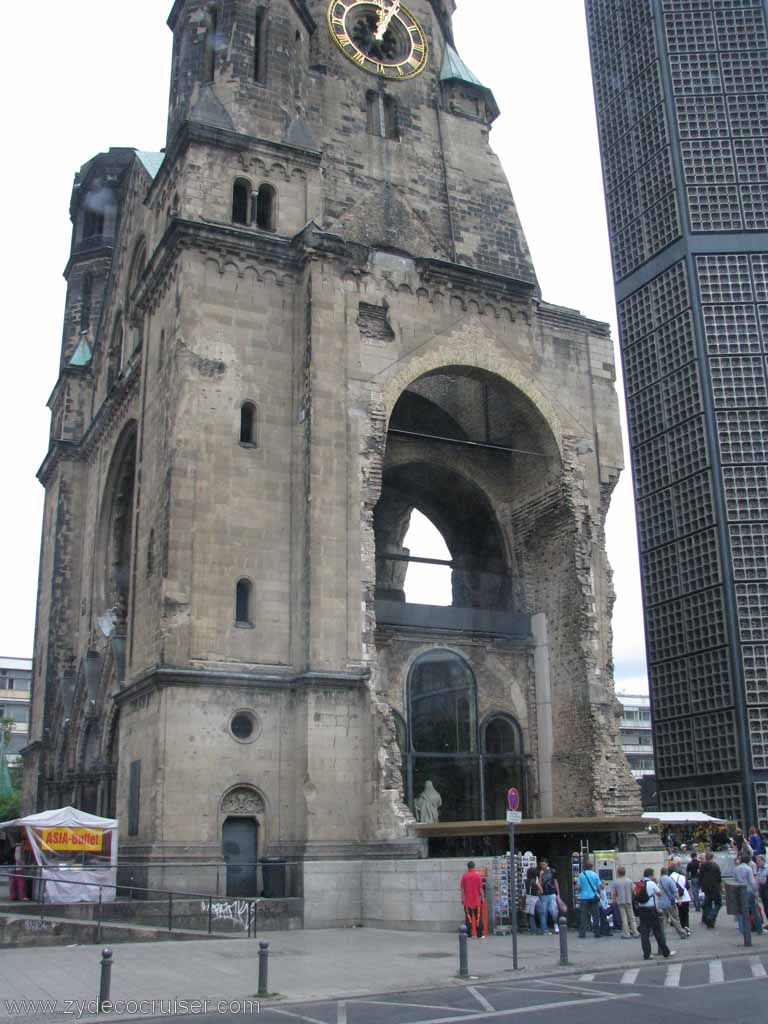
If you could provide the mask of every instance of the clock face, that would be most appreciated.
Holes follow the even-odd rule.
[[[423,30],[411,13],[397,0],[331,0],[328,10],[328,23],[332,36],[343,53],[363,70],[393,80],[403,80],[420,74],[427,65],[428,45]]]

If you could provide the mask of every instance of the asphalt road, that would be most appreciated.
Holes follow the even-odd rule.
[[[748,1024],[768,1019],[768,955],[753,956],[695,962],[678,962],[660,959],[631,970],[617,970],[561,977],[556,980],[521,978],[496,982],[476,982],[448,988],[345,1000],[295,1004],[263,1002],[257,1024],[455,1024],[462,1021],[495,1024],[519,1020],[545,1024],[609,1024],[652,1024],[692,1017],[701,1022]],[[228,1022],[254,1023],[254,1014],[227,1013]],[[193,1018],[200,1024],[221,1022],[222,1014]],[[167,1017],[162,1020],[189,1023],[189,1018]]]

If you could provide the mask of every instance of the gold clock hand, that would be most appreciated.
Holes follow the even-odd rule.
[[[387,10],[379,22],[378,28],[375,37],[377,41],[381,41],[392,19],[396,13],[398,13],[400,5],[400,0],[393,0],[392,4]]]

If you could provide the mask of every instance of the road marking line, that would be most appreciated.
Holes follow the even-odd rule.
[[[469,1009],[449,1006],[445,1005],[403,1002],[395,999],[387,1000],[382,1000],[359,998],[354,998],[346,1001],[358,1004],[364,1004],[414,1008],[443,1010],[466,1014],[474,1014],[476,1011]]]
[[[678,987],[680,984],[682,969],[682,964],[678,964],[668,967],[667,974],[664,983],[664,987]]]
[[[347,1007],[345,1001],[339,1001],[337,1004],[337,1024],[347,1024]]]
[[[327,1024],[329,1023],[309,1016],[296,1013],[284,1009],[280,1009],[273,1007],[269,1007],[270,1012],[283,1015],[313,1024]]]
[[[750,966],[753,977],[758,978],[765,978],[768,974],[764,965],[757,960],[750,963]]]
[[[495,1008],[482,994],[478,992],[476,988],[472,986],[467,986],[467,990],[487,1012],[494,1012]]]
[[[710,984],[720,984],[724,982],[724,967],[722,962],[718,960],[709,961],[709,980]]]
[[[449,1017],[425,1019],[418,1021],[409,1021],[408,1024],[456,1024],[457,1020],[464,1021],[476,1020],[483,1021],[503,1017],[507,1017],[542,1011],[627,1000],[640,997],[640,993],[624,993],[614,995],[602,996],[594,998],[566,1000],[495,1011],[488,1013],[476,1013],[458,1018],[454,1015]]]
[[[584,974],[579,977],[579,982],[592,982],[595,978],[595,974]]]
[[[639,973],[639,968],[630,970],[624,972],[620,981],[620,985],[633,985],[636,983]]]

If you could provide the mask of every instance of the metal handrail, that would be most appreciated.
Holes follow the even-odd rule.
[[[212,934],[212,913],[213,901],[231,901],[246,902],[248,907],[247,916],[247,937],[257,936],[255,907],[262,901],[262,897],[232,897],[181,891],[166,890],[114,883],[101,883],[78,881],[78,885],[88,886],[98,888],[97,942],[101,940],[101,932],[103,920],[103,911],[102,894],[104,889],[126,889],[148,893],[156,893],[168,898],[169,905],[168,922],[168,931],[173,931],[173,896],[188,899],[208,900],[208,935]],[[0,868],[0,874],[8,877],[29,878],[42,883],[40,920],[44,921],[44,915],[46,888],[48,880],[36,872],[25,872],[11,866]],[[77,868],[45,866],[45,870],[78,870]]]

